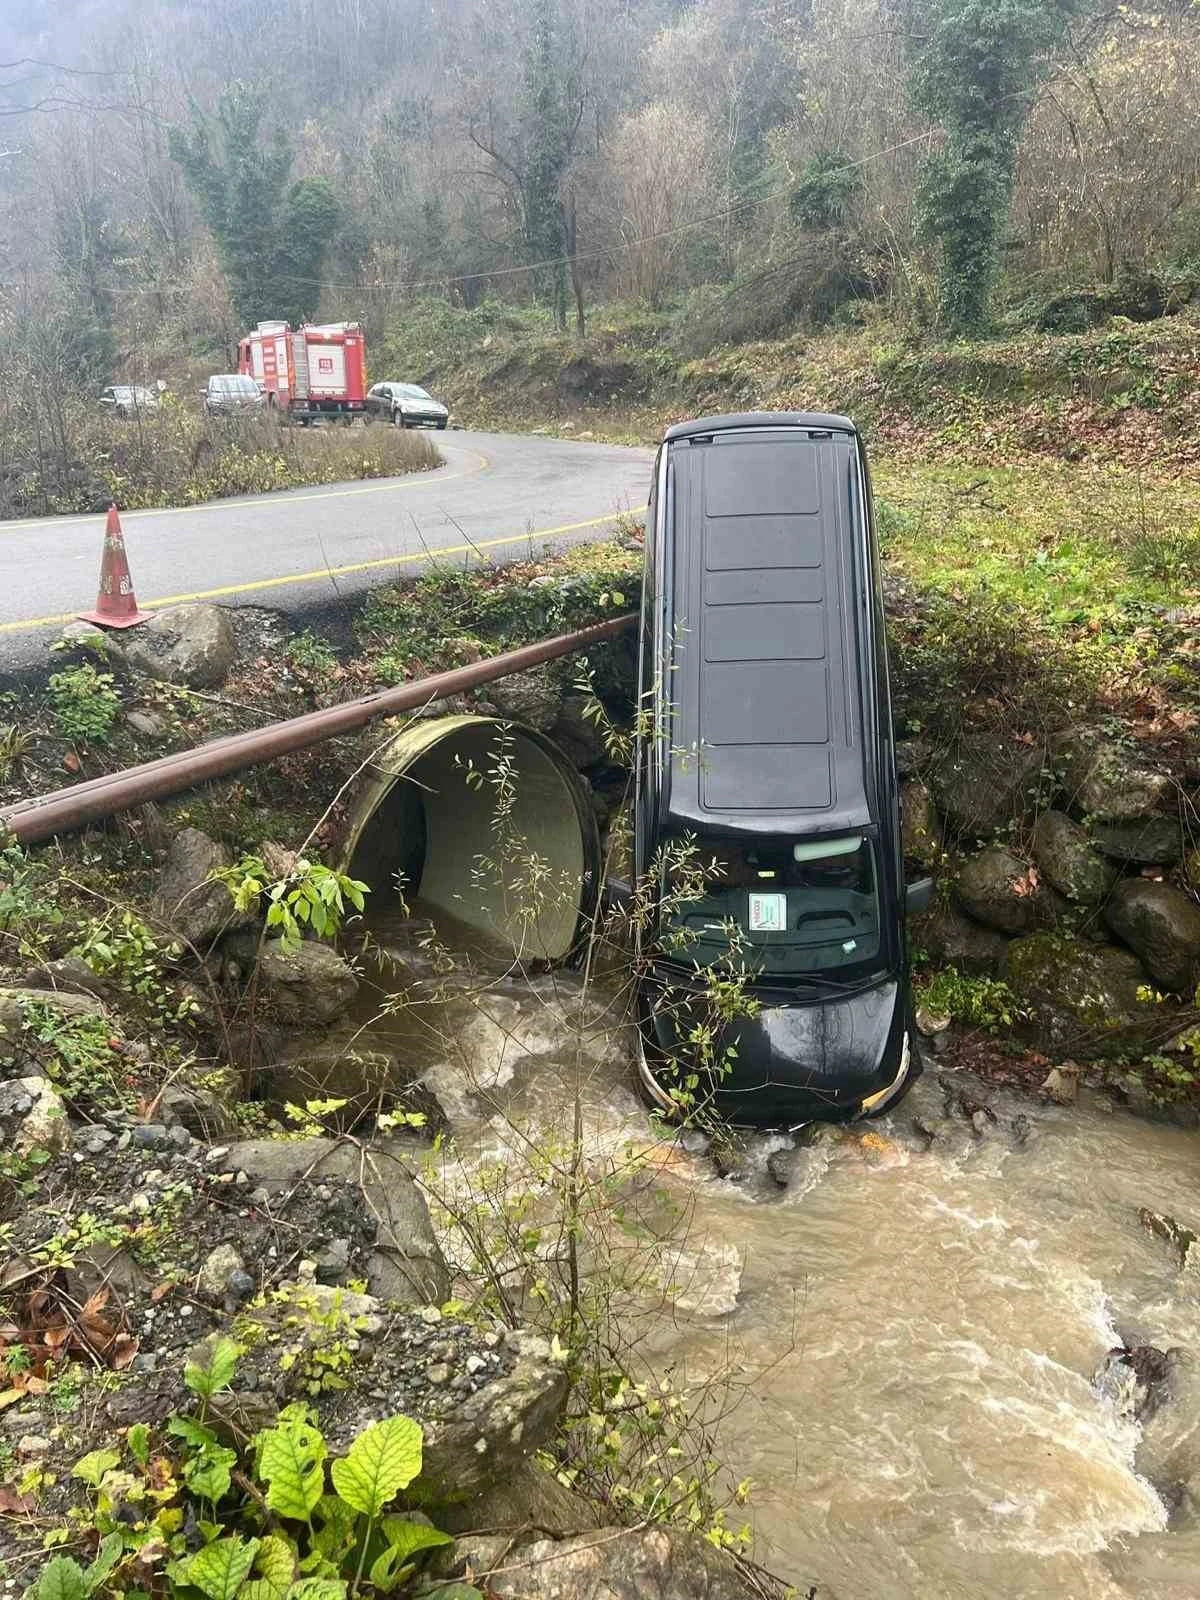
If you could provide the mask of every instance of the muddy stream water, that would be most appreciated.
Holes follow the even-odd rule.
[[[480,1192],[482,1175],[510,1161],[515,1185],[527,1181],[530,1140],[567,1136],[578,1091],[589,1166],[619,1171],[630,1150],[650,1151],[658,1219],[653,1245],[669,1290],[638,1325],[642,1357],[680,1382],[734,1379],[715,1437],[731,1479],[751,1478],[755,1558],[819,1600],[1064,1600],[1200,1600],[1200,1273],[1138,1219],[1144,1207],[1200,1229],[1200,1135],[1138,1120],[1084,1093],[1068,1108],[986,1090],[987,1110],[934,1060],[898,1112],[879,1123],[803,1139],[748,1136],[735,1172],[723,1175],[693,1138],[673,1145],[654,1129],[639,1099],[604,982],[586,993],[576,974],[471,982],[458,973],[435,999],[427,958],[414,949],[411,924],[375,927],[399,964],[382,963],[360,1020],[371,1040],[403,1055],[439,1097],[451,1124],[439,1178],[462,1197]],[[1095,1381],[1111,1349],[1146,1344],[1178,1352],[1147,1407],[1125,1367]],[[390,992],[413,1002],[394,1017],[368,1023],[369,1008]]]

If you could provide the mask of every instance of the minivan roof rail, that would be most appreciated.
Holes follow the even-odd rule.
[[[773,428],[792,427],[858,433],[854,423],[844,415],[806,412],[752,412],[713,416],[676,424],[667,430],[664,437],[668,443],[693,437],[743,428]]]

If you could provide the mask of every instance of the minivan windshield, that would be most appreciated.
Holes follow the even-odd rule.
[[[248,376],[224,375],[210,378],[209,383],[210,390],[221,393],[235,395],[258,393],[258,387],[254,379]]]
[[[664,873],[660,937],[665,954],[700,966],[736,962],[765,980],[823,973],[840,982],[862,978],[880,968],[881,924],[876,847],[872,838],[859,833],[828,839],[773,837],[762,839],[698,838],[688,868]],[[704,869],[704,894],[684,899],[695,887],[695,868]]]

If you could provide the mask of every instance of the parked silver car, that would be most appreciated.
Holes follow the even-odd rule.
[[[390,381],[376,384],[369,389],[366,398],[368,418],[389,420],[399,427],[429,426],[444,429],[448,426],[449,412],[446,406],[429,395],[427,391],[415,384]]]
[[[218,374],[209,377],[203,395],[204,410],[210,414],[230,413],[250,409],[261,408],[265,403],[265,396],[253,376],[238,374]]]
[[[159,393],[155,389],[142,385],[113,385],[104,389],[99,397],[98,403],[101,409],[121,419],[131,418],[140,411],[150,411],[158,408],[160,401]]]

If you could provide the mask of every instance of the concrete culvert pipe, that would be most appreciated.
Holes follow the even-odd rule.
[[[577,947],[594,907],[599,877],[599,841],[589,795],[571,763],[547,736],[518,724],[484,716],[462,715],[418,721],[393,738],[375,757],[372,776],[354,804],[344,859],[348,871],[372,887],[371,909],[388,904],[400,879],[406,897],[434,915],[445,913],[523,961],[562,961]]]

